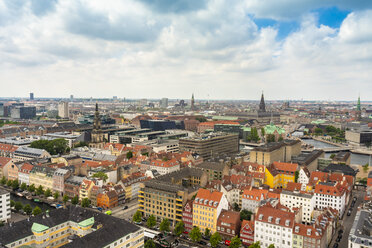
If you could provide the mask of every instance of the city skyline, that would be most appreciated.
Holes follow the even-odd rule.
[[[0,97],[26,97],[33,91],[36,97],[67,97],[72,94],[77,98],[111,98],[115,96],[128,99],[151,98],[189,99],[194,91],[196,99],[256,100],[263,89],[267,100],[296,100],[355,101],[360,93],[361,101],[371,101],[372,77],[369,72],[372,67],[372,33],[369,25],[372,21],[372,3],[365,1],[279,1],[188,1],[181,0],[169,2],[164,0],[154,1],[141,0],[113,1],[30,1],[3,1],[0,6],[0,81],[3,88]]]

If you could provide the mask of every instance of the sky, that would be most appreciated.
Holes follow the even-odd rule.
[[[372,100],[372,1],[364,0],[122,0],[0,0],[0,97],[24,97],[33,91],[36,97],[84,97],[155,98],[190,99],[193,92],[196,99],[229,99],[258,100],[263,90],[267,100],[356,100],[359,94],[362,100]]]

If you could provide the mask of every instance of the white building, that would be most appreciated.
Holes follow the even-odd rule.
[[[266,199],[267,198],[268,190],[264,189],[250,188],[252,189],[247,189],[243,191],[242,198],[242,209],[249,210],[247,211],[255,212],[258,207],[260,206],[260,202]]]
[[[150,163],[150,170],[157,170],[161,176],[162,175],[169,174],[169,173],[180,170],[180,166],[179,162],[175,159],[171,159],[167,161],[159,160],[152,160]]]
[[[69,118],[69,103],[64,101],[60,101],[62,102],[59,102],[58,107],[58,115],[62,118]]]
[[[277,248],[285,248],[292,247],[293,237],[293,228],[297,217],[296,214],[284,208],[279,204],[274,207],[269,204],[267,204],[258,208],[254,226],[255,230],[254,233],[254,242],[260,242],[261,248],[266,248],[272,244]]]
[[[14,159],[16,162],[19,161],[24,161],[29,160],[46,158],[50,158],[51,156],[46,150],[42,149],[33,148],[27,147],[22,147],[24,146],[20,147],[14,152]]]
[[[306,167],[302,167],[299,172],[298,183],[300,183],[302,186],[301,190],[305,190],[306,188],[306,186],[309,182],[310,177],[310,173],[308,169]]]
[[[371,210],[361,210],[357,212],[357,213],[353,224],[348,238],[348,247],[351,248],[371,248],[372,246],[372,237],[369,232],[370,232],[371,224],[372,214]]]
[[[319,182],[315,187],[314,192],[315,200],[315,204],[316,208],[321,209],[325,209],[323,208],[330,207],[336,209],[339,213],[340,218],[342,216],[345,210],[346,200],[346,196],[347,194],[345,188],[341,187],[339,187],[339,182]]]
[[[315,207],[315,198],[313,194],[308,193],[301,191],[295,191],[283,190],[280,195],[280,203],[285,206],[293,210],[294,208],[298,208],[302,207],[302,222],[306,223],[310,223],[312,219],[312,215]]]
[[[28,163],[24,163],[20,168],[18,172],[18,179],[20,184],[25,183],[27,185],[29,185],[29,175],[33,167],[34,166]]]
[[[0,189],[0,221],[6,222],[11,217],[10,200],[10,193],[4,190]]]

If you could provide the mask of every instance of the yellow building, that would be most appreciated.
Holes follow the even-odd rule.
[[[203,233],[208,228],[212,233],[216,232],[217,228],[217,220],[220,214],[223,209],[228,210],[228,202],[226,196],[221,192],[216,191],[212,192],[209,190],[200,188],[193,202],[193,225],[199,227]]]
[[[86,198],[90,199],[91,197],[91,190],[95,184],[94,183],[93,181],[89,180],[83,180],[83,181],[80,186],[79,193],[79,200],[82,201],[82,199]]]
[[[296,172],[298,168],[298,164],[286,163],[277,162],[273,162],[270,166],[265,168],[265,184],[266,184],[271,188],[286,188],[289,181],[290,182],[295,182],[295,172]]]
[[[2,228],[0,238],[0,243],[7,247],[32,247],[36,248],[53,247],[60,247],[66,245],[73,247],[118,247],[132,247],[136,248],[144,246],[144,230],[124,220],[112,217],[102,213],[98,213],[88,209],[72,206],[54,210],[44,216],[39,215],[30,220],[25,220],[18,222],[13,225]],[[70,239],[75,235],[80,238]]]
[[[41,166],[34,166],[31,171],[29,175],[29,183],[30,185],[34,184],[36,188],[40,186],[41,185],[45,191],[47,189],[53,190],[53,177],[55,170],[55,169],[47,167]]]

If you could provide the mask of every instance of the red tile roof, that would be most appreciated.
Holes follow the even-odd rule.
[[[222,192],[214,191],[213,192],[209,190],[200,188],[202,189],[199,189],[197,194],[193,203],[198,205],[202,205],[210,207],[217,208],[222,198],[223,194]]]
[[[18,146],[15,146],[13,145],[0,143],[0,150],[8,152],[12,152],[11,153],[16,151],[18,148]]]
[[[0,168],[2,168],[13,159],[5,157],[0,157]]]
[[[290,163],[278,162],[274,161],[276,162],[273,162],[273,165],[276,170],[280,171],[291,172],[295,172],[297,170],[298,166],[298,164]]]
[[[255,220],[257,221],[274,224],[274,225],[278,225],[289,228],[293,228],[295,219],[295,213],[289,211],[289,209],[284,208],[282,205],[278,204],[274,207],[269,204],[266,204],[266,205],[259,207],[257,211],[256,218]]]

